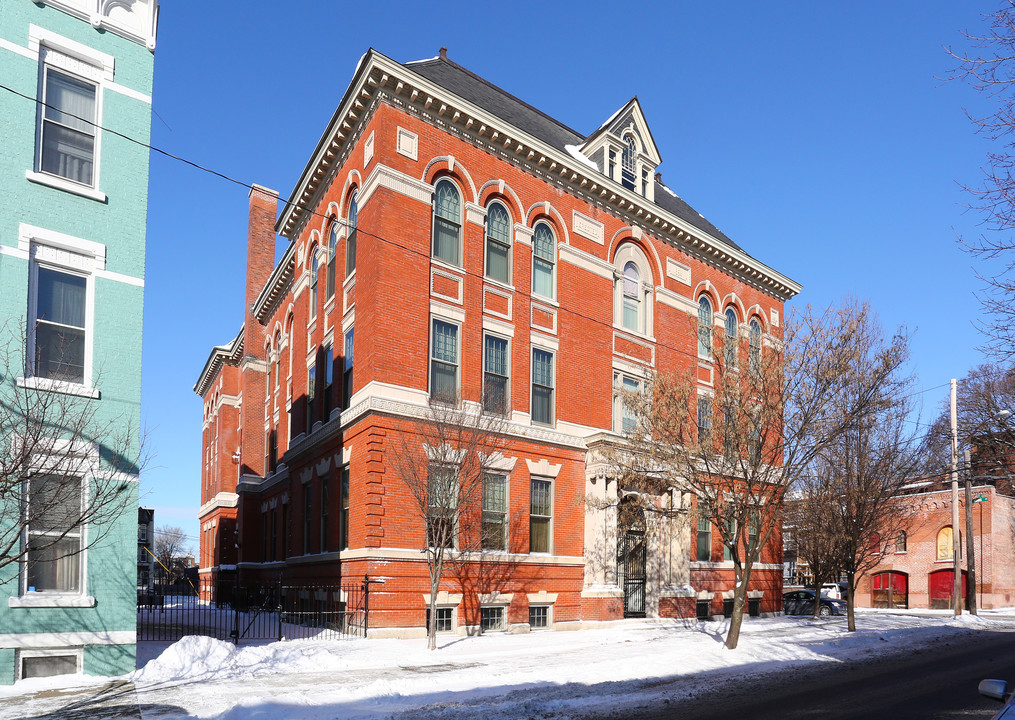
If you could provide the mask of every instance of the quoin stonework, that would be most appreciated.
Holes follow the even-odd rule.
[[[437,604],[441,631],[565,629],[632,616],[688,617],[702,610],[718,615],[733,591],[733,572],[716,534],[682,519],[620,518],[612,503],[626,492],[610,472],[596,465],[588,449],[623,432],[626,415],[618,391],[639,387],[654,369],[695,370],[701,394],[713,392],[711,358],[699,352],[696,328],[702,316],[719,331],[773,342],[780,337],[785,303],[800,286],[754,258],[685,203],[660,177],[660,157],[639,102],[633,98],[590,135],[576,132],[448,59],[444,50],[434,59],[401,64],[372,50],[365,55],[280,215],[276,192],[256,185],[250,193],[245,297],[243,323],[231,341],[213,349],[194,389],[204,399],[200,578],[205,598],[223,597],[238,583],[267,582],[318,585],[367,576],[384,581],[370,592],[370,635],[423,635],[429,579],[421,550],[428,538],[392,459],[435,399],[503,418],[501,449],[490,461],[482,518],[505,528],[484,550],[471,584],[446,576]],[[750,597],[757,612],[781,611],[781,549],[776,536],[754,569]],[[288,240],[280,263],[274,263],[277,234]],[[694,503],[678,493],[660,502]]]

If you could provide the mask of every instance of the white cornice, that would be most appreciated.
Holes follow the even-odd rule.
[[[243,349],[243,331],[242,326],[240,331],[230,343],[213,348],[199,377],[193,388],[196,394],[203,397],[208,390],[212,382],[224,364],[237,365],[242,357]]]
[[[519,165],[524,165],[534,174],[558,185],[567,185],[570,192],[623,218],[704,261],[719,265],[746,282],[783,300],[788,299],[800,291],[800,285],[724,241],[714,237],[577,161],[574,157],[537,139],[375,51],[371,50],[364,57],[351,84],[328,125],[276,225],[277,232],[291,238],[296,236],[309,211],[315,207],[330,175],[348,150],[348,142],[355,138],[376,102],[386,101],[396,107],[406,108],[432,122],[427,116],[436,117],[451,131]]]
[[[156,43],[159,8],[158,0],[134,0],[128,3],[111,0],[36,0],[91,24],[97,30],[109,31],[119,36],[145,46],[150,51],[154,51]]]

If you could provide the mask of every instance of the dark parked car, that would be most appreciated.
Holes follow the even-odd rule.
[[[785,615],[813,615],[815,593],[811,590],[799,590],[785,593],[783,597],[783,607]],[[847,615],[847,603],[843,601],[822,597],[820,597],[819,616]]]
[[[1008,692],[1008,685],[1006,681],[994,679],[986,679],[981,681],[978,687],[980,694],[1005,703],[1004,707],[996,714],[992,720],[1012,720],[1015,716],[1015,704],[1011,703],[1012,698],[1012,694]]]

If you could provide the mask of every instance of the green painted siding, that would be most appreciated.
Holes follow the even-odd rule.
[[[131,437],[123,455],[136,466],[139,446],[142,332],[149,151],[140,145],[100,130],[97,155],[98,189],[107,196],[105,202],[28,180],[25,173],[35,171],[38,112],[35,101],[0,91],[0,301],[0,339],[12,343],[11,372],[0,371],[0,393],[9,392],[16,377],[25,375],[24,342],[18,329],[28,320],[30,260],[18,240],[22,224],[105,246],[105,266],[91,275],[95,311],[89,329],[92,339],[92,382],[100,397],[84,401],[96,410],[96,426],[112,425],[115,435]],[[124,482],[124,513],[106,525],[87,528],[88,546],[84,554],[84,595],[94,598],[94,607],[10,607],[6,597],[21,593],[17,564],[0,569],[0,684],[15,681],[16,647],[33,648],[53,645],[55,633],[78,633],[85,674],[114,675],[134,670],[136,652],[133,636],[136,623],[137,482]],[[19,0],[5,3],[0,16],[0,38],[20,48],[20,53],[0,46],[0,74],[5,85],[34,99],[39,91],[40,67],[38,58],[27,57],[31,24],[114,58],[113,88],[102,84],[99,124],[147,144],[150,136],[151,106],[133,94],[151,95],[154,55],[139,43],[93,28],[89,23],[52,7]],[[101,451],[123,446],[111,436],[94,438]]]

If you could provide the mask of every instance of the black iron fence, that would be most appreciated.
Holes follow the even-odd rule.
[[[202,635],[235,642],[292,639],[338,639],[344,636],[366,636],[368,631],[370,578],[364,576],[363,580],[325,586],[270,584],[232,586],[228,597],[212,602],[202,600],[193,588],[158,584],[138,589],[137,640],[174,641],[188,635]]]

